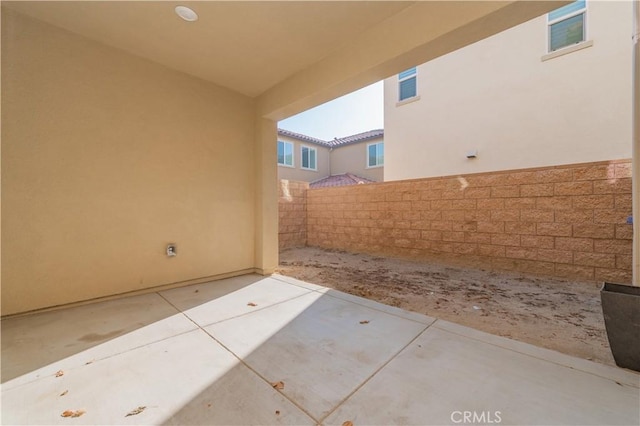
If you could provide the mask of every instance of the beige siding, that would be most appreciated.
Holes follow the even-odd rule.
[[[279,135],[277,140],[293,143],[294,161],[293,167],[278,165],[278,178],[295,181],[312,182],[322,179],[328,176],[349,173],[376,181],[383,181],[383,167],[367,167],[367,148],[370,143],[382,142],[382,138],[342,146],[331,150],[327,147],[303,141],[289,136]],[[303,146],[315,148],[317,153],[317,170],[308,170],[302,169],[302,161],[301,150]]]
[[[367,167],[367,146],[372,143],[382,142],[382,139],[373,139],[373,140],[347,145],[333,149],[331,153],[331,174],[334,175],[349,173],[376,181],[383,181],[383,175],[384,167]]]
[[[587,41],[593,41],[592,46],[544,61],[543,57],[547,52],[547,32],[546,15],[429,62],[418,67],[418,90],[419,100],[399,106],[397,76],[385,80],[385,141],[386,145],[385,180],[392,180],[543,166],[626,158],[631,157],[631,44],[632,2],[605,2],[589,1],[587,16]],[[467,159],[465,154],[470,150],[478,150],[477,159]]]
[[[296,181],[312,182],[323,178],[329,176],[329,149],[325,147],[286,136],[278,135],[278,141],[290,142],[294,144],[294,162],[293,167],[278,165],[278,178]],[[304,146],[316,149],[317,157],[317,170],[310,170],[302,169],[302,163],[301,148]]]
[[[222,88],[37,21],[3,10],[2,17],[2,315],[244,270],[254,266],[254,104],[251,99]],[[164,251],[168,243],[177,243],[178,257],[168,258]]]

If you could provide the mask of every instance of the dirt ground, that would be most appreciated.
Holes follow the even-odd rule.
[[[600,284],[541,277],[516,273],[498,272],[382,257],[307,247],[281,251],[278,273],[391,305],[488,332],[608,365],[615,365],[608,344],[601,309],[599,292]]]

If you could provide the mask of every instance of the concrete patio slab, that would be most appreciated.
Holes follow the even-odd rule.
[[[300,287],[291,285],[269,277],[265,278],[257,275],[246,275],[218,281],[215,285],[207,283],[159,292],[161,296],[199,325],[204,326],[259,310],[264,308],[310,292],[311,291]]]
[[[473,332],[473,337],[450,332],[434,326],[425,332],[328,418],[326,424],[342,424],[346,419],[356,424],[379,425],[399,424],[412,425],[437,425],[463,423],[535,425],[567,424],[590,425],[638,424],[640,407],[638,375],[627,373],[628,379],[635,378],[635,387],[518,351],[517,343],[512,350],[478,339],[480,332]],[[565,364],[571,364],[572,357],[566,357]]]
[[[327,290],[327,288],[319,285],[299,280],[295,278],[282,275],[278,274],[272,274],[271,277],[278,280],[291,284],[310,290],[315,291],[322,291]]]
[[[3,389],[8,388],[52,374],[59,370],[63,370],[83,365],[88,362],[104,358],[187,331],[198,328],[156,293],[107,301],[69,308],[62,311],[51,311],[11,318],[1,321],[2,339],[2,375]]]
[[[282,381],[286,384],[283,393],[308,411],[318,421],[323,418],[425,329],[426,325],[411,321],[360,305],[314,292],[265,309],[258,312],[205,327],[208,332],[247,363],[253,369],[270,382]]]
[[[504,424],[640,424],[640,374],[583,360],[331,290],[277,276],[267,278],[249,275],[183,288],[2,320],[2,424],[341,424],[350,419],[355,425],[499,423]],[[61,418],[64,410],[86,410],[79,418]],[[141,405],[147,407],[137,415],[125,416]],[[274,389],[270,383],[284,381],[284,389]]]
[[[181,424],[312,424],[312,420],[269,385],[261,380],[235,357],[201,331],[197,330],[129,351],[110,358],[67,370],[61,378],[52,376],[3,392],[3,424]],[[77,418],[63,418],[60,414],[67,410],[82,410],[86,413]],[[140,414],[126,416],[138,407],[146,407]],[[7,413],[5,407],[11,408]]]

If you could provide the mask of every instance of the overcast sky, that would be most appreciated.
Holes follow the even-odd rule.
[[[376,129],[383,129],[384,125],[383,112],[383,82],[381,81],[349,94],[279,122],[278,126],[284,129],[303,134],[324,140],[331,140],[337,137],[342,137]]]

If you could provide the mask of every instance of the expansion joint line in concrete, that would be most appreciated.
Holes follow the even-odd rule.
[[[242,359],[213,335],[206,330],[186,314],[161,295],[160,296],[183,315],[199,329],[207,335],[214,341],[226,350],[242,364],[270,386],[272,386],[270,381],[253,368]],[[311,419],[318,424],[320,423],[316,418],[303,407],[287,395],[282,392],[278,391],[281,395],[299,409]],[[302,296],[309,293],[304,293],[303,295],[297,296],[274,304],[269,306],[274,306],[285,302]]]

